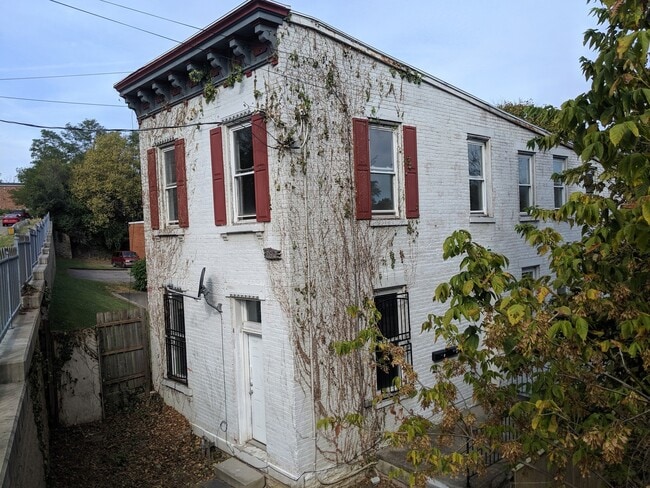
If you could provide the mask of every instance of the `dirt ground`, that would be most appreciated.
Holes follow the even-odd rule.
[[[159,397],[153,397],[100,422],[65,428],[56,428],[52,430],[50,450],[50,473],[48,486],[52,488],[156,488],[161,487],[170,488],[193,487],[204,480],[214,477],[214,464],[226,458],[218,450],[207,456],[202,452],[200,439],[192,435],[187,421],[173,409],[165,405]]]
[[[101,422],[65,428],[61,427],[52,429],[50,448],[50,474],[47,485],[51,488],[175,488],[196,487],[202,482],[214,478],[214,465],[227,458],[225,454],[213,448],[208,452],[203,452],[200,439],[192,435],[188,422],[177,412],[163,403],[159,397],[154,396],[112,416]],[[358,480],[358,488],[388,488],[394,485],[384,480],[374,486],[370,481],[371,472],[366,479]],[[279,487],[278,483],[270,483],[266,486]]]

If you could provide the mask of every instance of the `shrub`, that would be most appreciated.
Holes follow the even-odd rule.
[[[134,289],[138,291],[147,291],[147,282],[146,259],[140,259],[134,263],[131,269],[131,275],[134,280]]]

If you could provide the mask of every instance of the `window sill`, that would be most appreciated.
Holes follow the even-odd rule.
[[[470,223],[485,224],[492,224],[496,223],[496,221],[494,217],[486,215],[470,215]]]
[[[257,222],[251,223],[244,222],[237,224],[217,227],[221,236],[224,240],[228,240],[228,237],[232,235],[245,234],[256,234],[257,238],[261,238],[265,229],[265,224]]]
[[[193,390],[186,385],[166,378],[162,380],[162,385],[168,388],[183,394],[188,397],[193,397]]]
[[[178,227],[168,227],[160,230],[153,230],[153,235],[154,239],[159,238],[177,237],[184,238],[185,230]]]
[[[407,219],[383,217],[372,216],[374,217],[370,221],[370,227],[381,227],[402,226],[407,226],[408,222]]]

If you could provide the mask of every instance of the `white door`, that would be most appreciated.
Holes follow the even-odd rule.
[[[249,375],[250,387],[249,391],[250,399],[250,411],[251,433],[253,439],[261,443],[266,444],[265,400],[264,393],[264,369],[262,336],[253,334],[246,334],[248,339],[249,371]]]

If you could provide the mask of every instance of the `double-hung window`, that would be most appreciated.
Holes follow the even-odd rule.
[[[370,124],[369,129],[370,159],[370,176],[372,207],[372,212],[378,214],[395,214],[396,210],[395,188],[396,172],[394,146],[394,127],[384,125]]]
[[[486,166],[486,151],[487,141],[480,139],[469,138],[468,143],[468,158],[469,180],[470,206],[471,213],[480,214],[487,214],[487,189]]]
[[[565,157],[553,156],[553,177],[552,175],[554,191],[554,208],[558,209],[559,208],[566,203],[566,188],[563,181],[559,177],[566,169],[566,163],[567,161]]]
[[[183,296],[179,294],[165,292],[164,299],[165,336],[166,352],[167,378],[176,381],[187,384],[187,360]]]
[[[263,114],[255,113],[244,123],[226,128],[218,127],[210,130],[210,145],[214,214],[215,225],[220,226],[227,225],[229,220],[227,207],[226,182],[230,178],[232,189],[232,218],[233,222],[271,222],[271,204],[269,191],[267,138],[266,123]],[[224,163],[224,145],[230,148],[225,153],[230,155],[230,172],[225,171],[227,167]]]
[[[255,219],[256,214],[255,190],[252,129],[249,125],[233,130],[233,151],[234,169],[233,173],[234,179],[234,192],[236,220],[246,220]]]
[[[149,204],[151,228],[155,230],[168,226],[189,227],[185,154],[185,139],[176,139],[173,144],[150,148],[147,152],[147,173],[149,196]]]
[[[175,156],[175,150],[174,146],[169,146],[162,149],[163,163],[163,170],[164,192],[164,204],[166,219],[167,223],[173,224],[178,222],[177,187],[177,174]]]
[[[533,179],[533,158],[532,154],[524,153],[519,153],[518,156],[519,178],[519,209],[520,213],[525,213],[528,208],[534,206]]]
[[[378,293],[374,298],[375,306],[380,315],[377,326],[383,337],[390,343],[403,349],[405,361],[412,363],[411,334],[409,312],[409,301],[407,292],[390,291]],[[378,348],[376,355],[376,370],[377,390],[384,392],[393,392],[397,390],[396,379],[401,378],[402,372],[399,364],[393,364],[393,355]]]
[[[418,166],[417,159],[417,132],[414,126],[401,126],[401,132],[396,124],[375,122],[362,118],[354,118],[352,124],[355,188],[355,216],[357,220],[370,220],[374,218],[391,217],[419,218]],[[397,150],[401,145],[401,151]]]

